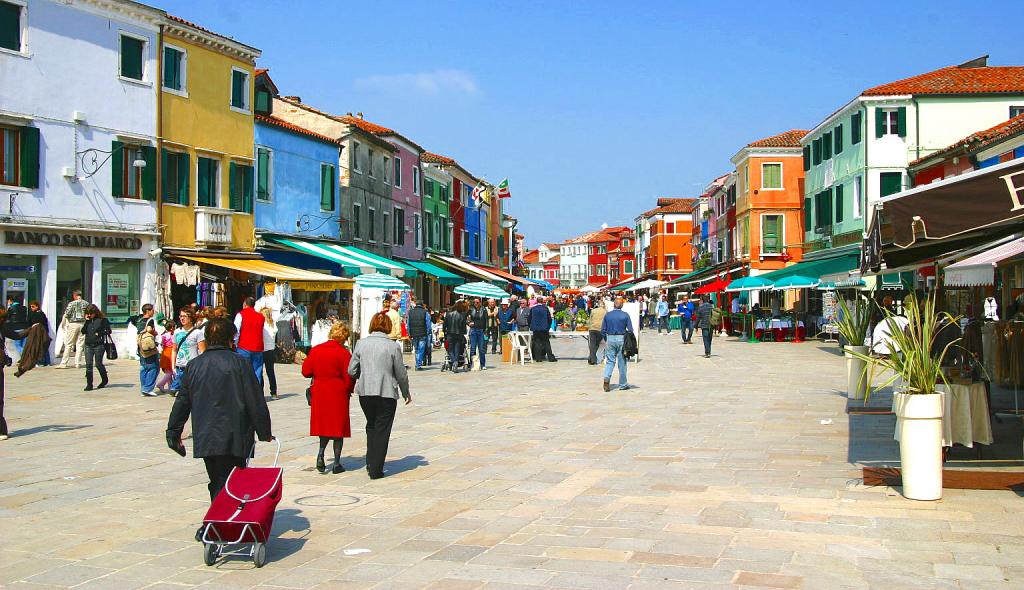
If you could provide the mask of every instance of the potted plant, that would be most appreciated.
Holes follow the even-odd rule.
[[[864,345],[870,325],[874,304],[872,298],[859,294],[851,308],[843,298],[838,299],[839,314],[835,321],[839,333],[846,342],[845,351],[847,362],[848,384],[848,399],[865,399],[870,385],[867,378],[866,363],[863,359],[868,355],[869,347]]]
[[[588,331],[589,314],[584,310],[578,310],[575,315],[576,331]]]
[[[568,327],[570,318],[570,313],[566,310],[555,312],[554,319],[557,325],[561,327]]]
[[[893,406],[897,419],[897,432],[900,443],[900,453],[903,493],[906,498],[920,500],[936,500],[942,497],[942,432],[943,402],[939,387],[949,386],[940,361],[960,339],[947,343],[941,351],[935,349],[938,333],[947,323],[957,323],[958,319],[944,312],[936,312],[934,295],[921,302],[912,297],[905,306],[906,326],[902,328],[895,320],[895,315],[886,309],[884,321],[891,322],[890,348],[895,352],[881,358],[872,358],[856,352],[851,353],[869,363],[890,371],[892,375],[883,386],[901,380],[898,390],[894,392]]]

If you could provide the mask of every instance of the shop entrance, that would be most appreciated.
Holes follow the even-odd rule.
[[[58,317],[62,316],[67,305],[72,300],[72,291],[81,290],[83,299],[91,302],[92,292],[92,258],[58,257],[57,264],[57,284],[56,307]]]

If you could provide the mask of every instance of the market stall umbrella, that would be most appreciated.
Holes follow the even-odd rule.
[[[497,287],[485,282],[474,282],[465,284],[458,286],[454,289],[454,293],[470,297],[493,298],[498,299],[510,297],[510,294]]]
[[[772,290],[800,289],[817,287],[820,283],[820,279],[812,277],[797,275],[791,275],[778,280],[773,283]]]
[[[624,290],[627,291],[635,291],[644,289],[648,289],[658,287],[665,284],[665,281],[662,281],[654,279],[647,279],[635,284]]]
[[[717,293],[725,290],[730,282],[724,279],[719,279],[698,288],[693,291],[693,294],[700,295],[704,294]]]
[[[726,292],[733,292],[748,291],[764,289],[768,289],[773,286],[773,282],[769,280],[756,276],[748,276],[732,281],[725,289]]]
[[[355,277],[356,284],[362,288],[371,288],[389,290],[411,290],[410,286],[398,279],[389,275],[377,273],[359,275]]]
[[[585,293],[596,293],[600,291],[600,288],[597,287],[592,285],[587,285],[583,287],[579,290]]]

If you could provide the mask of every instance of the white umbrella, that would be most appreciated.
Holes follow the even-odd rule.
[[[628,291],[634,291],[659,287],[665,284],[665,281],[655,280],[657,279],[647,279],[636,284],[625,290]]]
[[[511,297],[508,293],[490,283],[482,282],[474,282],[457,286],[452,292],[470,297],[493,298],[498,299]]]
[[[362,288],[372,288],[388,290],[411,290],[410,286],[398,279],[389,275],[378,273],[357,275],[354,282]]]

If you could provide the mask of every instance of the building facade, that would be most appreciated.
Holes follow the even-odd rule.
[[[422,232],[423,250],[425,254],[430,253],[452,255],[453,236],[452,232],[454,224],[450,223],[449,212],[449,204],[452,181],[452,176],[437,165],[424,160],[421,163],[423,171],[422,204],[423,221]]]
[[[643,239],[647,244],[638,251],[637,255],[644,258],[643,275],[660,280],[668,280],[676,278],[692,271],[692,254],[693,198],[658,198],[657,207],[642,214],[636,220],[636,226],[644,235],[637,240]]]

